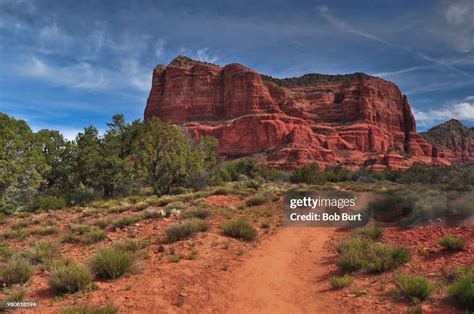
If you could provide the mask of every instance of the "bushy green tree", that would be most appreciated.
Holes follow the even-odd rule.
[[[184,186],[189,185],[189,178],[194,174],[212,169],[215,165],[216,161],[216,154],[217,140],[207,137],[201,137],[199,141],[195,141],[192,137],[177,126],[161,122],[158,118],[154,118],[147,121],[144,126],[144,131],[140,143],[140,161],[156,194],[160,195],[170,192],[171,188],[178,186]]]
[[[31,209],[38,189],[45,181],[42,174],[47,173],[50,169],[43,156],[39,146],[35,140],[35,136],[25,121],[13,119],[5,114],[0,113],[0,210],[9,213]]]
[[[74,177],[73,178],[74,156],[74,144],[62,137],[64,136],[57,131],[44,129],[39,131],[35,135],[35,139],[43,156],[44,160],[48,166],[47,170],[42,173],[41,174],[45,181],[41,187],[41,190],[54,194],[63,194],[69,192],[72,188]]]

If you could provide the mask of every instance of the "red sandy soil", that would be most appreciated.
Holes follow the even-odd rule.
[[[246,214],[258,230],[258,241],[247,243],[223,236],[218,226],[229,218],[214,212],[208,220],[213,225],[209,233],[201,233],[189,240],[166,244],[159,240],[162,230],[167,226],[178,221],[177,217],[143,221],[123,229],[108,232],[107,240],[91,246],[68,244],[61,244],[61,256],[85,262],[97,247],[128,238],[142,239],[153,237],[152,245],[146,249],[149,258],[141,258],[138,273],[127,275],[114,281],[95,281],[98,290],[77,293],[56,301],[47,284],[47,272],[38,266],[31,281],[27,286],[28,294],[26,300],[39,300],[40,307],[35,312],[56,313],[62,308],[79,304],[104,305],[111,300],[118,308],[120,313],[402,313],[412,307],[403,301],[394,301],[388,297],[388,293],[394,286],[394,278],[399,272],[421,274],[438,283],[444,272],[459,265],[468,264],[472,265],[474,260],[473,229],[447,228],[385,229],[382,242],[408,246],[413,254],[413,261],[395,271],[378,275],[354,274],[354,282],[350,287],[339,290],[331,289],[329,279],[338,272],[335,263],[335,243],[341,238],[348,235],[350,231],[331,228],[279,228],[280,210],[277,202],[252,208]],[[422,304],[425,313],[462,313],[448,304],[442,290]],[[465,238],[468,244],[464,251],[447,254],[437,243],[438,238],[447,233],[454,233]],[[238,196],[209,196],[206,202],[216,206],[233,207],[243,203],[245,198]],[[196,260],[183,259],[177,263],[170,263],[167,258],[170,252],[186,256],[193,247],[199,250]],[[61,221],[60,228],[64,229],[65,225],[81,214],[60,211],[52,213]],[[25,248],[28,241],[8,240],[10,245]],[[364,289],[367,293],[358,297],[354,292],[355,288]],[[263,209],[271,211],[271,217],[258,214]],[[262,222],[271,223],[269,229],[259,228]],[[157,250],[161,244],[166,248],[164,253]],[[19,310],[18,313],[33,312],[29,310]],[[44,237],[57,241],[56,236]],[[5,225],[0,225],[0,231],[5,230]],[[44,214],[38,214],[37,218],[44,218]]]

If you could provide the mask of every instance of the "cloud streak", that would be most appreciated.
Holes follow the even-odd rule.
[[[474,96],[469,96],[461,101],[435,109],[423,111],[419,110],[413,110],[413,114],[414,114],[418,124],[422,126],[429,126],[452,119],[456,119],[466,121],[471,123],[474,122]]]

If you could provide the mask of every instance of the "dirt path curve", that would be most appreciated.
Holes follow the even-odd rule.
[[[247,257],[244,263],[234,273],[228,286],[230,288],[225,299],[226,313],[345,313],[330,294],[329,278],[334,270],[333,257],[324,244],[336,233],[334,228],[282,228],[278,233],[262,244],[260,248]]]

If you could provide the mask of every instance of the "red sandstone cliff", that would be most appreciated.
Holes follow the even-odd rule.
[[[322,166],[341,164],[351,168],[400,169],[408,167],[415,163],[434,164],[450,164],[449,160],[416,132],[416,123],[406,98],[395,84],[360,73],[345,75],[330,75],[310,74],[297,78],[279,80],[264,76],[239,64],[232,64],[222,67],[192,60],[180,55],[167,66],[159,65],[154,69],[152,86],[145,111],[145,119],[156,116],[165,121],[182,124],[196,136],[209,135],[217,137],[220,143],[219,152],[230,157],[254,155],[261,161],[271,166],[282,166],[292,168],[316,161]]]
[[[453,119],[432,128],[428,131],[421,134],[435,147],[433,148],[438,154],[454,162],[467,163],[474,162],[474,129],[470,129],[466,127],[458,120]]]

